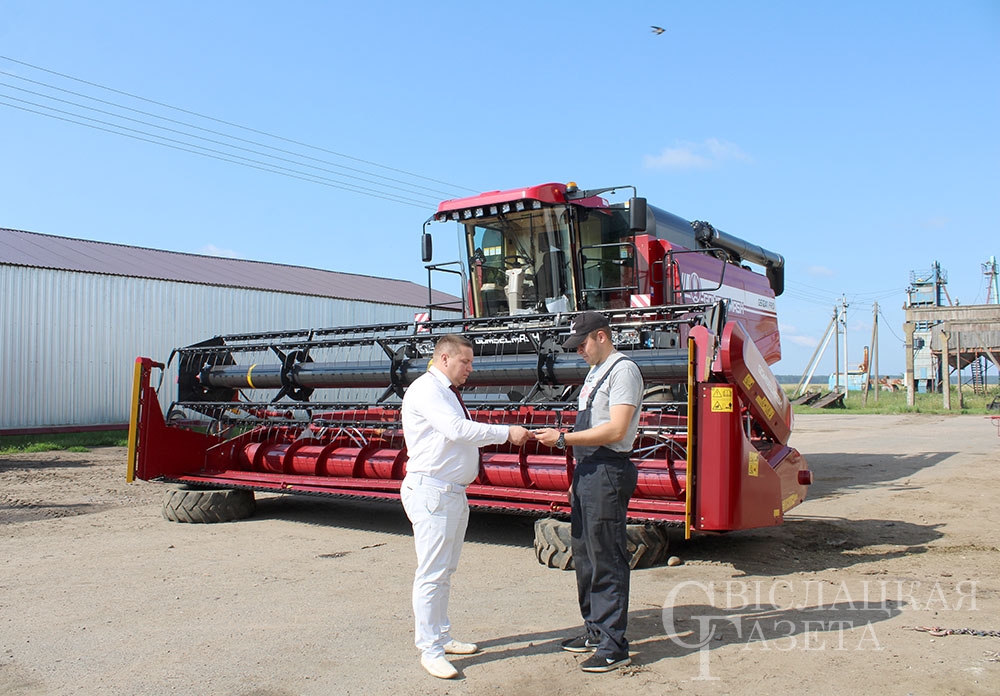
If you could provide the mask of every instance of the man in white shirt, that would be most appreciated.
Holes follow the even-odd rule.
[[[413,526],[417,562],[412,597],[415,620],[415,645],[421,652],[421,664],[432,676],[447,679],[459,674],[445,654],[473,654],[479,649],[475,644],[456,641],[450,635],[448,604],[451,577],[457,567],[470,512],[464,488],[479,475],[479,447],[508,442],[520,447],[530,436],[522,426],[493,425],[471,421],[457,388],[465,383],[473,369],[473,344],[462,336],[447,333],[437,341],[431,366],[407,388],[402,405],[402,424],[408,455],[407,472],[400,489],[403,506]]]

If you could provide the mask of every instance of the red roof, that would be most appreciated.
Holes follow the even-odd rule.
[[[438,213],[465,208],[510,202],[521,200],[538,200],[542,202],[551,204],[565,202],[566,185],[557,183],[548,183],[524,188],[501,191],[494,191],[482,193],[475,196],[444,201],[438,205]]]

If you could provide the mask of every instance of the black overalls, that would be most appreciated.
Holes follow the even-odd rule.
[[[578,599],[587,632],[592,641],[599,641],[596,655],[617,658],[628,655],[628,643],[625,635],[628,613],[630,560],[627,548],[626,513],[628,502],[635,489],[638,473],[628,453],[617,452],[602,445],[594,453],[577,460],[573,476],[571,503],[572,550],[578,588]],[[597,392],[620,362],[628,358],[620,358],[609,368],[592,389],[585,409],[578,413],[574,431],[591,428],[591,409]]]

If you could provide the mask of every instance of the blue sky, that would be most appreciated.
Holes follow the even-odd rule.
[[[0,1],[0,226],[57,235],[426,281],[418,250],[421,226],[442,199],[551,181],[575,181],[585,188],[632,184],[653,204],[691,220],[696,219],[785,255],[787,292],[778,299],[784,356],[776,372],[801,375],[842,296],[847,298],[850,362],[858,363],[872,333],[872,302],[880,303],[880,372],[903,372],[902,309],[910,274],[939,262],[949,275],[948,294],[963,304],[983,303],[988,295],[981,264],[1000,251],[1000,1],[788,2],[435,2],[70,2]],[[190,152],[196,145],[286,169],[285,175]],[[435,262],[457,256],[457,247],[437,229]],[[820,365],[820,373],[834,369],[832,344]],[[150,132],[176,140],[169,146],[147,142]]]

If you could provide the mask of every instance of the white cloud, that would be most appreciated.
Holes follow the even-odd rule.
[[[819,344],[819,340],[811,336],[800,335],[796,326],[779,321],[779,330],[781,337],[782,343],[789,343],[810,348],[813,348]]]
[[[948,218],[942,215],[934,216],[921,221],[920,226],[925,229],[936,230],[941,230],[947,227],[950,222]]]
[[[810,336],[790,335],[783,335],[781,340],[790,342],[796,345],[812,348],[816,347],[819,343],[819,340]]]
[[[835,275],[834,271],[830,269],[823,266],[814,265],[809,267],[805,270],[809,275],[816,276],[828,277],[832,277]]]
[[[200,248],[196,253],[203,255],[239,259],[244,257],[242,256],[243,255],[233,250],[219,248],[212,244],[208,244]]]
[[[651,169],[671,169],[676,170],[707,169],[727,161],[737,161],[752,162],[752,158],[735,144],[720,140],[716,138],[709,138],[700,143],[686,142],[679,142],[673,147],[666,148],[658,155],[645,155],[644,160],[645,167]]]

